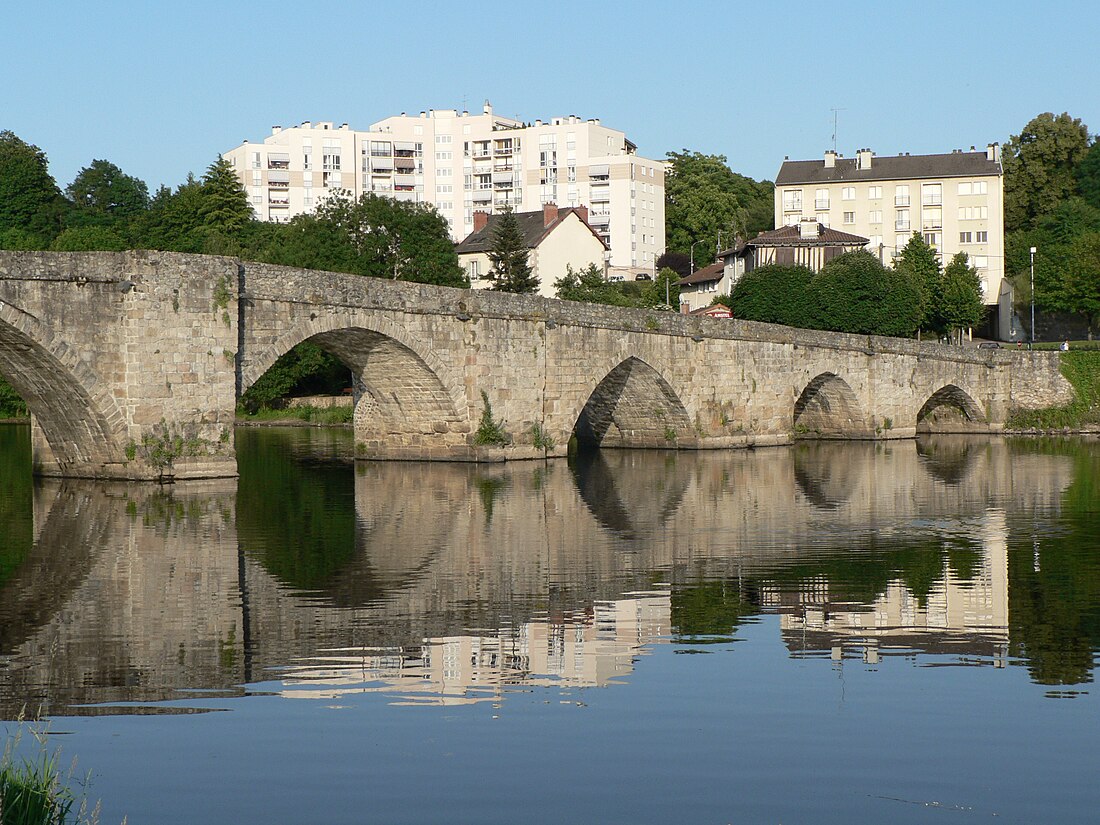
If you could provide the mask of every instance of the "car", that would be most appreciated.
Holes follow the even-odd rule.
[[[978,343],[978,349],[998,349],[1002,346],[999,342],[995,341],[983,341]]]
[[[613,274],[608,276],[608,282],[621,282],[625,281],[625,277],[620,274]]]
[[[652,276],[647,273],[638,273],[635,278],[635,281],[652,281]]]

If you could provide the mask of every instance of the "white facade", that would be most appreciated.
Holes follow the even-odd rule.
[[[481,113],[434,110],[414,116],[402,114],[376,122],[365,132],[327,122],[307,123],[288,128],[275,127],[263,143],[244,143],[223,155],[232,162],[260,219],[282,221],[313,209],[336,189],[344,189],[356,198],[367,192],[434,205],[448,222],[453,240],[465,238],[473,229],[473,214],[477,209],[492,212],[509,205],[517,212],[539,210],[545,203],[589,207],[589,222],[611,248],[611,267],[649,269],[665,247],[664,212],[664,162],[639,157],[623,132],[605,127],[597,120],[571,116],[530,123],[495,115],[487,102]]]
[[[879,156],[867,149],[859,150],[853,159],[845,159],[830,150],[818,161],[784,161],[775,183],[775,227],[797,224],[804,219],[815,220],[828,227],[868,238],[867,248],[888,264],[905,246],[915,231],[940,253],[945,266],[957,252],[965,252],[979,274],[985,303],[1011,309],[1010,286],[1004,277],[1003,175],[998,144],[991,144],[984,150],[959,151],[938,155],[915,155]]]

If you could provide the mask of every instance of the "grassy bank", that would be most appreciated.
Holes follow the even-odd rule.
[[[1040,410],[1014,411],[1005,426],[1014,430],[1053,430],[1078,429],[1100,425],[1100,350],[1072,349],[1061,354],[1060,372],[1074,387],[1076,399],[1068,405]]]
[[[237,414],[237,422],[241,424],[306,424],[316,426],[349,425],[353,422],[354,409],[350,406],[323,408],[308,406],[279,409],[263,408],[251,413],[238,407]]]

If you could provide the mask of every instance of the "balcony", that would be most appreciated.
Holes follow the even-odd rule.
[[[942,219],[933,219],[931,220],[926,220],[922,221],[922,231],[934,231],[942,230]]]
[[[610,201],[610,191],[609,187],[594,187],[591,188],[590,195],[590,201],[593,203],[606,203]]]
[[[790,213],[795,212],[801,213],[802,209],[802,205],[801,201],[792,201],[790,202],[784,202],[784,212]]]
[[[485,203],[492,200],[492,190],[488,189],[480,189],[472,193],[472,200],[476,203]]]
[[[910,204],[910,197],[907,195],[896,195],[894,201],[894,205],[897,207],[908,207]]]
[[[830,199],[815,199],[815,210],[828,210],[830,207]]]
[[[909,231],[911,227],[909,220],[897,220],[895,223],[895,231]]]
[[[610,213],[590,213],[589,218],[589,224],[595,228],[600,227],[607,227],[610,223]]]
[[[289,207],[289,198],[283,198],[269,197],[268,202],[269,205],[279,207]]]
[[[922,197],[922,206],[942,206],[942,195],[938,194],[924,194]]]

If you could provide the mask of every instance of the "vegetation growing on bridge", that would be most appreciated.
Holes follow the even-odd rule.
[[[1078,429],[1090,426],[1100,425],[1100,350],[1072,350],[1061,354],[1060,370],[1062,374],[1072,385],[1076,396],[1074,401],[1068,405],[1038,410],[1017,410],[1010,414],[1006,426],[1012,429],[1030,429],[1047,430]]]

